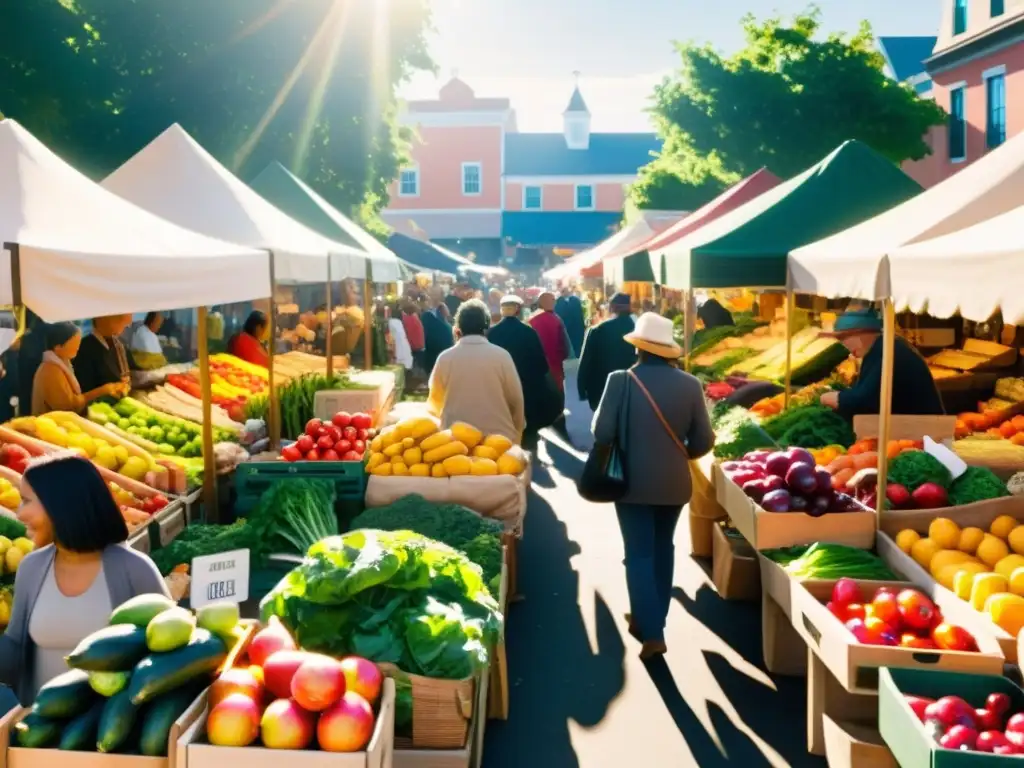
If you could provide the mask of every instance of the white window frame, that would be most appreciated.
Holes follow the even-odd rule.
[[[461,187],[463,196],[474,197],[478,197],[482,195],[483,189],[482,163],[478,162],[463,162],[461,165]],[[469,168],[475,168],[477,173],[478,188],[476,192],[468,192],[466,188],[466,173]]]
[[[522,190],[522,210],[543,210],[543,185],[525,185],[524,183]],[[535,207],[531,207],[527,205],[527,192],[534,189],[538,191],[538,205]]]
[[[574,210],[583,211],[591,211],[596,210],[596,189],[594,184],[574,184]],[[590,188],[590,206],[579,206],[579,190],[582,188]]]
[[[966,162],[968,153],[967,141],[968,137],[967,104],[967,94],[968,90],[966,80],[951,84],[948,88],[950,109],[951,115],[952,101],[952,93],[958,89],[962,91],[963,117],[962,125],[963,135],[963,147],[964,153],[962,157],[956,158],[950,157],[949,161],[954,164],[958,164]]]
[[[404,167],[400,169],[398,181],[398,196],[401,197],[411,198],[418,197],[420,193],[420,170],[418,165]],[[402,173],[413,173],[415,178],[415,192],[403,192]]]

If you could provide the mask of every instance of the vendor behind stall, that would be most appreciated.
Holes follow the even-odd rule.
[[[253,364],[267,367],[269,357],[263,343],[268,333],[269,325],[266,314],[261,311],[255,309],[247,318],[241,331],[232,336],[228,343],[228,353]]]
[[[168,365],[158,335],[163,323],[163,315],[158,312],[149,312],[142,323],[135,330],[131,338],[130,349],[134,360],[142,369],[152,370]]]
[[[701,321],[705,329],[731,326],[735,325],[732,315],[716,298],[708,298],[697,308],[697,316]]]
[[[82,339],[81,345],[75,360],[75,372],[83,392],[89,392],[99,388],[106,384],[122,383],[127,391],[131,383],[131,370],[139,370],[130,352],[121,341],[119,337],[131,323],[131,314],[98,317],[92,319],[92,333]]]
[[[820,397],[821,403],[850,419],[859,414],[877,415],[880,410],[880,396],[882,380],[882,320],[872,308],[846,312],[836,321],[833,332],[829,334],[848,348],[853,356],[861,360],[860,374],[853,386],[843,392],[827,392]],[[943,415],[944,410],[936,384],[925,360],[909,342],[898,336],[894,339],[894,347],[891,413],[895,414],[914,415]]]
[[[83,391],[76,376],[72,363],[79,351],[82,341],[81,331],[73,322],[50,324],[46,329],[46,349],[43,354],[42,361],[35,373],[31,403],[33,415],[40,415],[53,411],[66,411],[81,413],[89,403],[102,397],[122,397],[128,394],[129,386],[121,381],[109,382],[91,390]]]

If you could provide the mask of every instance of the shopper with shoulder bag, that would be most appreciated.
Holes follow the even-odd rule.
[[[626,578],[631,610],[627,618],[630,633],[642,643],[641,658],[645,660],[666,652],[664,631],[670,603],[674,569],[674,532],[683,507],[689,502],[692,490],[689,462],[711,451],[715,441],[700,381],[674,366],[682,350],[674,340],[672,322],[652,312],[640,316],[633,331],[623,338],[637,348],[637,364],[629,370],[611,373],[592,424],[596,445],[580,483],[580,494],[592,500],[614,501],[624,545]],[[603,499],[592,498],[594,487],[606,493]]]

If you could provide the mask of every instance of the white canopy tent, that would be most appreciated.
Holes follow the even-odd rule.
[[[991,152],[950,178],[882,214],[823,239],[792,251],[788,260],[790,286],[793,290],[825,296],[877,300],[896,295],[889,279],[896,262],[886,258],[905,246],[950,234],[992,218],[1024,204],[1024,135],[1018,135],[996,151]],[[974,263],[968,279],[973,280],[981,269]],[[921,276],[937,287],[927,273],[921,272]],[[935,266],[945,270],[949,265],[944,262]]]
[[[333,276],[365,278],[366,262],[369,261],[373,281],[379,283],[397,282],[402,279],[402,273],[397,256],[375,238],[339,211],[309,186],[275,160],[251,182],[252,188],[271,202],[277,204],[284,210],[291,210],[292,216],[300,220],[299,210],[304,210],[335,230],[364,253],[353,252],[339,264],[341,273],[332,268]],[[293,211],[285,203],[290,199],[296,207]],[[304,219],[312,226],[317,226],[309,219]]]
[[[543,276],[549,280],[560,280],[578,276],[581,272],[616,256],[628,256],[640,245],[653,237],[656,232],[646,221],[640,220],[625,227],[595,246],[574,255],[562,263],[545,272]]]
[[[0,244],[5,245],[0,262],[0,304],[24,303],[49,323],[115,313],[131,313],[243,301],[270,295],[267,253],[198,234],[166,221],[102,188],[59,158],[13,119],[0,120]],[[12,283],[12,251],[17,251],[17,287]]]
[[[224,167],[179,126],[174,124],[101,182],[105,188],[138,205],[181,226],[232,242],[273,252],[275,281],[283,283],[314,283],[328,280],[327,259],[330,254],[332,276],[341,277],[350,257],[365,261],[366,252],[327,239],[286,215],[242,182]]]

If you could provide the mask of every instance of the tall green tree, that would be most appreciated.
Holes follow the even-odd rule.
[[[396,124],[396,88],[415,70],[433,67],[424,39],[430,25],[429,0],[24,0],[0,4],[0,111],[14,118],[83,171],[100,179],[176,121],[210,152],[244,180],[277,159],[314,186],[337,208],[370,219],[388,200],[388,188],[402,161],[407,139]]]
[[[746,45],[732,56],[724,56],[709,46],[679,42],[680,70],[655,88],[652,113],[665,144],[660,155],[645,168],[631,191],[631,201],[640,208],[691,209],[711,199],[729,185],[765,166],[784,179],[813,165],[846,139],[860,139],[895,163],[924,158],[930,151],[925,139],[929,128],[944,121],[945,113],[931,101],[920,99],[910,88],[888,78],[870,27],[865,21],[855,34],[820,36],[820,12],[813,7],[787,22],[777,17],[760,21],[749,15],[743,21]]]

